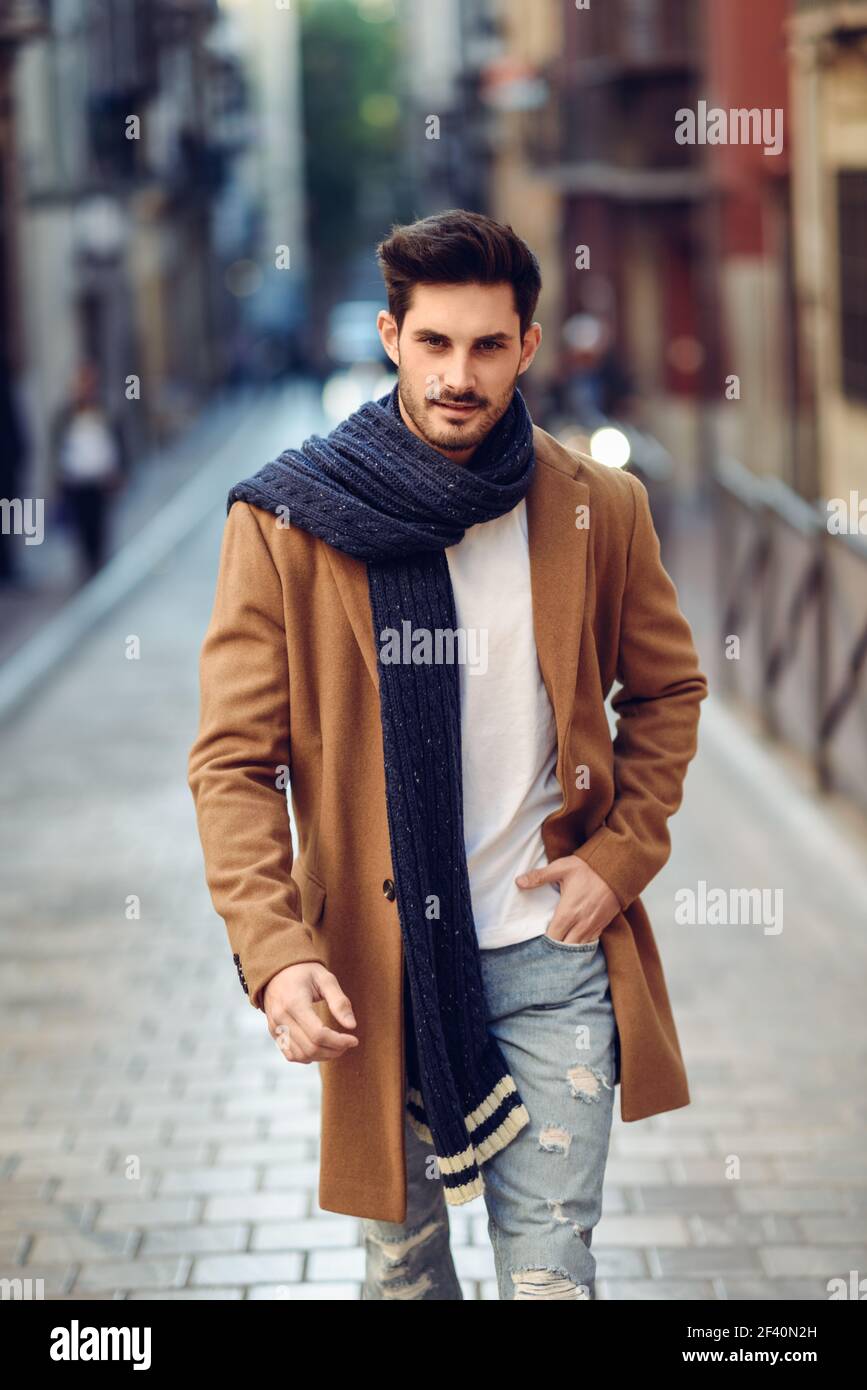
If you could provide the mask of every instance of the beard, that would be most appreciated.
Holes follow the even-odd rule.
[[[425,441],[440,452],[460,452],[479,446],[500,418],[504,415],[511,403],[519,373],[517,370],[509,386],[497,397],[486,397],[474,392],[459,395],[443,392],[435,399],[415,390],[409,377],[398,364],[398,389],[403,406],[418,431]],[[479,408],[464,422],[447,420],[436,402],[475,405]]]

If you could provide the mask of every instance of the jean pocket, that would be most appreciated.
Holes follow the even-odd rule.
[[[555,950],[576,953],[591,954],[599,947],[599,938],[585,943],[572,943],[561,941],[552,937],[546,932],[541,935],[541,939],[551,948]]]

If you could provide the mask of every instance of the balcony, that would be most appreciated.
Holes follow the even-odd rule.
[[[549,99],[542,110],[526,112],[521,119],[526,158],[566,192],[585,191],[640,201],[667,201],[701,196],[706,183],[699,149],[675,142],[676,110],[692,104],[695,90],[691,74],[657,73],[654,81],[605,83],[580,81],[560,64],[549,78]]]
[[[646,75],[689,71],[699,65],[701,7],[693,0],[606,0],[605,5],[594,5],[588,10],[567,12],[564,35],[567,64],[582,81],[601,81],[634,80]]]

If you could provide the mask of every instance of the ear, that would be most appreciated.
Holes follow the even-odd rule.
[[[533,322],[523,337],[521,358],[518,371],[520,375],[527,370],[538,350],[542,336],[541,325],[537,322]]]
[[[395,365],[399,365],[398,330],[394,316],[386,310],[380,310],[377,317],[377,328],[384,349],[390,359]]]

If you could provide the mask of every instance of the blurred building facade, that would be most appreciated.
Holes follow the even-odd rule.
[[[2,170],[2,328],[19,378],[33,442],[29,491],[41,495],[50,490],[49,423],[64,400],[77,363],[87,357],[99,368],[107,404],[121,416],[133,458],[168,441],[202,409],[210,394],[228,379],[278,368],[299,328],[305,263],[296,15],[291,10],[194,0],[5,0],[0,19],[0,166]]]
[[[867,450],[867,4],[862,0],[800,0],[790,22],[794,135],[795,231],[798,326],[803,349],[803,395],[815,424],[815,475],[806,494],[826,498],[846,498],[851,490],[865,490]]]
[[[423,0],[406,0],[408,148],[423,210],[465,202],[515,225],[541,257],[545,285],[540,310],[547,333],[534,375],[555,377],[562,350],[561,326],[578,312],[607,321],[644,423],[669,450],[685,487],[710,474],[719,455],[735,457],[758,475],[775,477],[806,499],[844,494],[858,468],[867,420],[864,398],[864,270],[867,119],[863,0],[613,0],[580,6],[572,0],[442,0],[435,17]],[[720,139],[677,140],[675,116],[685,109],[700,123],[707,112],[731,113],[731,129]],[[736,112],[758,124],[738,131]],[[438,115],[435,139],[425,128]]]

